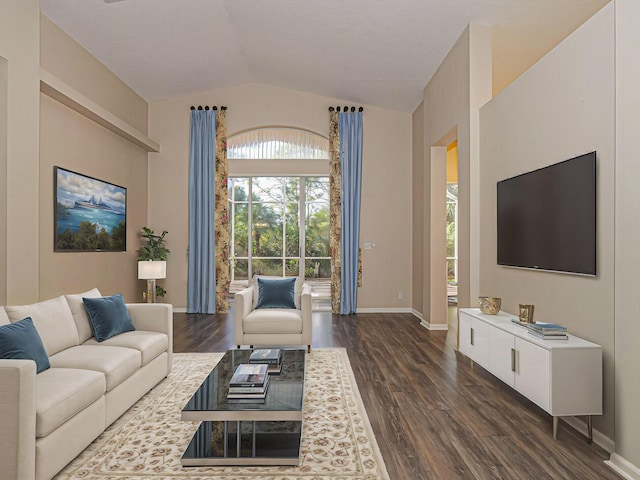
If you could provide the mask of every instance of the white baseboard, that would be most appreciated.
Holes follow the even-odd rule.
[[[423,319],[422,321],[421,319],[420,325],[427,329],[427,330],[434,331],[448,331],[448,324],[432,324]]]
[[[411,308],[404,307],[400,308],[386,308],[357,308],[356,313],[412,313]]]
[[[412,313],[415,315],[414,311],[410,308],[406,307],[398,308],[386,308],[358,308],[355,313],[407,313],[411,314]],[[172,312],[179,313],[186,313],[186,307],[174,307]],[[324,309],[313,310],[316,311],[325,311]],[[326,311],[330,311],[330,307]]]
[[[448,331],[448,324],[432,324],[424,319],[423,315],[415,309],[411,309],[411,313],[420,320],[420,325],[428,330],[435,331]]]
[[[615,442],[611,439],[597,430],[593,428],[593,442],[602,448],[607,452],[611,454],[615,451]],[[588,431],[586,423],[577,417],[560,417],[560,419],[585,436],[588,436]]]
[[[640,480],[640,468],[639,468],[616,453],[612,453],[609,461],[605,461],[606,466],[607,465],[625,479],[630,480]]]

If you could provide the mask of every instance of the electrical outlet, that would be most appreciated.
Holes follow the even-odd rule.
[[[404,299],[404,295],[403,291],[399,291],[397,294],[397,298],[401,300]]]

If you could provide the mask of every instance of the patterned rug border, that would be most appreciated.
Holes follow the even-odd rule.
[[[303,412],[305,420],[300,467],[191,467],[176,469],[176,444],[184,448],[185,430],[190,430],[188,439],[198,426],[195,422],[176,422],[174,417],[179,414],[171,404],[179,387],[195,391],[194,383],[198,385],[210,370],[220,359],[224,352],[174,354],[174,369],[168,378],[162,381],[113,424],[57,476],[57,480],[87,479],[98,480],[135,480],[179,478],[193,480],[205,479],[254,480],[389,480],[389,476],[358,387],[346,348],[317,348],[307,355],[307,363],[317,354],[316,361],[312,369],[307,368],[306,382],[311,382],[312,375],[318,383],[317,392],[306,388]],[[314,436],[314,428],[320,428],[325,418],[334,419],[335,430],[329,436],[324,427],[320,429],[327,437]],[[142,420],[147,418],[146,409],[153,409],[151,415],[167,415],[168,421],[151,423],[147,430]],[[163,439],[171,439],[168,443],[144,441],[143,433],[153,440],[159,433]],[[134,456],[142,457],[148,455],[131,470]],[[117,462],[132,462],[124,468]],[[184,375],[182,379],[175,378],[178,371]],[[319,419],[318,425],[312,424],[310,419]],[[334,404],[342,404],[342,410],[338,410]],[[341,423],[342,419],[348,424],[349,430]],[[326,365],[334,360],[335,355],[335,365]],[[158,450],[162,459],[158,462]],[[357,461],[348,461],[355,456]]]

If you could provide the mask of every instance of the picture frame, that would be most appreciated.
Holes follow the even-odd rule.
[[[54,166],[54,252],[121,252],[126,250],[127,189],[118,185],[57,166]]]

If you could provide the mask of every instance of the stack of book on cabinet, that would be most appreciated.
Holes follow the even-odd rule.
[[[265,403],[269,382],[268,365],[264,364],[240,364],[236,369],[232,377],[229,382],[229,391],[227,397],[228,403]]]
[[[269,374],[280,374],[282,367],[282,349],[254,349],[250,356],[249,363],[252,364],[267,364]]]
[[[551,323],[536,322],[525,325],[529,333],[539,338],[546,340],[567,340],[568,338],[566,327]]]

